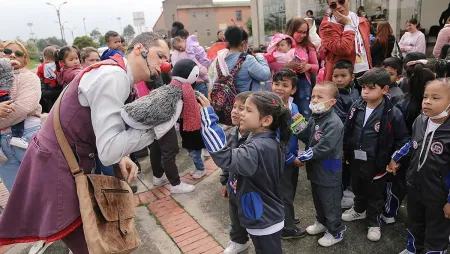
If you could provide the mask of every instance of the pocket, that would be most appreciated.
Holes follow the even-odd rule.
[[[241,198],[241,204],[242,210],[245,216],[246,217],[251,220],[255,220],[260,219],[263,213],[263,202],[261,197],[258,193],[254,192],[244,194]]]
[[[29,143],[29,148],[27,149],[34,149],[40,157],[44,157],[44,158],[52,156],[50,150],[45,147],[37,138],[36,136],[32,138]]]

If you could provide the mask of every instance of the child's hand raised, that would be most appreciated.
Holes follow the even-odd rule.
[[[398,169],[400,166],[400,164],[399,164],[393,160],[391,160],[389,164],[388,166],[387,164],[386,171],[393,174],[394,175],[396,175],[396,173]]]
[[[210,101],[202,94],[197,97],[199,103],[201,107],[207,107],[211,106]]]
[[[298,120],[299,118],[304,117],[299,113],[296,114],[292,117],[294,121]]]

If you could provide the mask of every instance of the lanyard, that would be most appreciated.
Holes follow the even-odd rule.
[[[425,153],[425,156],[422,163],[421,160],[422,154],[424,149],[427,136],[425,136],[423,141],[421,150],[419,155],[419,159],[418,172],[423,167],[426,161],[431,145],[434,135],[434,134],[437,129],[436,129],[432,131],[431,134],[427,147],[427,149]],[[428,127],[429,129],[429,124],[427,124],[427,127],[425,132],[427,135]],[[430,121],[429,119],[428,121]]]

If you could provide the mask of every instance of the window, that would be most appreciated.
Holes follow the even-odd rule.
[[[211,30],[207,29],[207,36],[210,36],[210,31]]]
[[[236,13],[236,20],[238,21],[242,21],[242,11],[241,10],[237,10]]]
[[[196,17],[196,12],[194,10],[192,13],[192,17]]]
[[[206,18],[207,17],[209,17],[209,12],[207,10],[205,13]]]

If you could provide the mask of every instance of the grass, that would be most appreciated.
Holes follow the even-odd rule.
[[[39,60],[31,60],[29,66],[28,64],[28,69],[32,70],[33,69],[37,68],[40,63]]]

